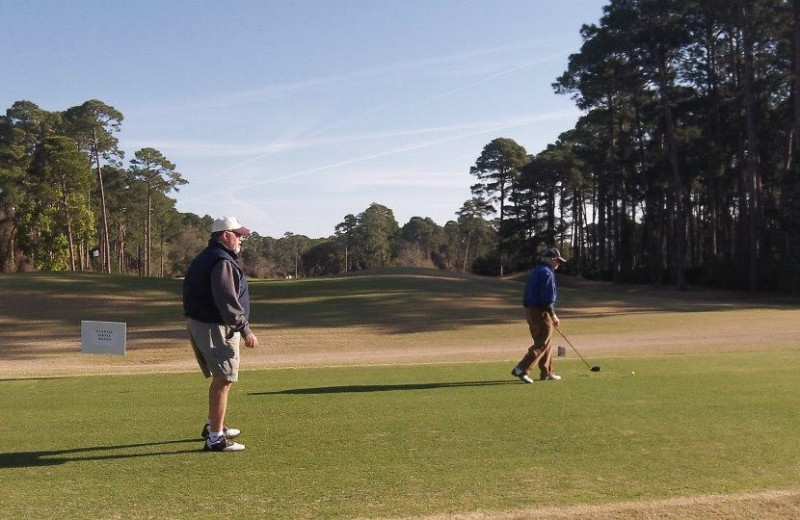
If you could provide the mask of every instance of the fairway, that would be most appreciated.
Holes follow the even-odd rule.
[[[231,423],[243,429],[247,451],[241,454],[207,454],[197,437],[204,415],[204,381],[195,374],[112,376],[1,381],[0,394],[13,421],[2,432],[6,447],[0,455],[6,489],[3,499],[4,518],[202,518],[212,513],[239,518],[386,518],[589,505],[759,491],[795,489],[800,459],[796,405],[800,360],[796,354],[768,356],[741,354],[650,359],[603,360],[604,371],[594,375],[575,360],[562,362],[564,382],[525,385],[506,377],[508,363],[499,363],[255,371],[245,373],[232,398]]]
[[[586,357],[603,369],[593,374],[571,351],[555,364],[564,381],[524,385],[507,373],[528,342],[518,308],[520,282],[442,275],[422,271],[284,283],[254,282],[256,310],[267,319],[257,329],[263,348],[244,352],[245,371],[232,393],[228,422],[243,430],[244,454],[204,454],[198,435],[205,416],[206,382],[184,358],[189,357],[176,299],[178,282],[72,275],[0,276],[3,296],[26,292],[41,306],[9,305],[3,297],[0,397],[4,404],[0,474],[4,490],[0,505],[3,518],[427,518],[501,519],[522,518],[799,518],[800,416],[796,412],[800,345],[793,338],[800,313],[792,302],[725,300],[706,293],[689,301],[676,294],[617,289],[608,285],[563,285],[562,328]],[[93,319],[127,319],[130,354],[122,359],[80,355],[69,328],[87,311]],[[37,345],[12,325],[21,314]],[[62,302],[84,300],[82,307]]]

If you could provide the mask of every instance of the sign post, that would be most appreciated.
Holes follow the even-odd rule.
[[[81,321],[82,353],[120,355],[125,355],[126,345],[126,323],[116,322]]]

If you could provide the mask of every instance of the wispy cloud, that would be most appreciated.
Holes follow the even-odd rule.
[[[428,103],[440,99],[450,97],[458,93],[472,89],[478,86],[512,74],[522,70],[528,69],[536,65],[558,58],[568,55],[569,51],[565,50],[545,57],[526,61],[522,63],[511,67],[488,75],[478,80],[438,94],[427,97],[409,105],[409,107]]]
[[[525,126],[550,119],[558,119],[574,117],[578,114],[577,109],[508,119],[489,123],[455,126],[449,127],[448,136],[439,138],[427,140],[409,145],[387,149],[368,154],[356,156],[348,159],[324,164],[311,168],[275,176],[238,186],[235,190],[251,189],[260,186],[272,184],[342,167],[400,154],[485,134],[491,134],[517,127]],[[456,134],[457,129],[462,131]]]
[[[371,188],[394,188],[451,189],[465,187],[465,176],[463,171],[442,171],[443,165],[439,164],[430,164],[425,166],[412,169],[384,170],[370,170],[368,175],[349,174],[338,176],[331,190],[340,193],[356,192]]]
[[[336,85],[356,82],[375,77],[393,76],[399,73],[413,72],[417,78],[420,70],[427,68],[438,74],[443,70],[443,65],[451,65],[458,62],[469,62],[475,59],[500,54],[538,49],[544,43],[540,40],[526,40],[517,43],[472,50],[448,55],[388,64],[332,75],[310,78],[298,81],[272,85],[264,87],[244,90],[215,98],[210,103],[219,106],[228,106],[236,104],[280,98],[289,93],[295,93],[302,90],[316,90]],[[490,72],[490,77],[475,84],[508,74],[516,70],[527,67],[565,55],[569,52],[565,50],[545,57],[529,60],[498,73]],[[472,61],[471,67],[473,75],[487,75],[487,61]],[[490,61],[488,67],[497,68]],[[548,46],[552,46],[552,42],[547,42]]]
[[[310,91],[318,91],[334,87],[350,85],[374,78],[388,78],[407,73],[413,73],[417,81],[420,76],[420,70],[429,69],[430,73],[441,76],[443,71],[459,70],[458,75],[462,77],[488,76],[486,78],[474,83],[473,86],[566,54],[566,50],[531,60],[524,60],[497,73],[497,61],[484,59],[498,55],[511,55],[526,51],[536,54],[544,44],[551,48],[554,42],[535,39],[530,39],[515,43],[465,51],[457,53],[422,59],[391,63],[332,75],[312,77],[289,82],[279,83],[199,98],[182,102],[172,102],[168,105],[128,111],[128,115],[137,116],[225,108],[248,104],[285,99],[289,95],[296,95],[301,92]],[[471,87],[466,86],[458,89],[460,91]]]
[[[145,147],[154,147],[163,152],[177,156],[210,157],[236,157],[257,155],[261,156],[288,151],[296,146],[291,142],[275,142],[266,144],[254,143],[250,144],[232,143],[222,143],[209,141],[187,140],[151,140],[147,141],[137,140],[124,140],[126,147],[132,149],[139,149]]]
[[[340,118],[326,126],[310,121],[281,138],[259,143],[207,143],[196,141],[167,141],[152,145],[176,155],[239,159],[215,172],[215,178],[224,178],[236,172],[242,182],[233,188],[226,182],[226,196],[243,204],[237,194],[243,191],[361,164],[388,157],[400,155],[478,136],[526,126],[548,120],[575,119],[580,113],[575,109],[453,124],[350,133],[332,136],[327,135],[354,122],[375,118],[433,103],[534,67],[541,63],[563,57],[568,51],[557,52],[533,59],[522,60],[498,71],[496,62],[487,65],[486,60],[470,64],[471,59],[539,47],[539,42],[529,40],[524,42],[420,60],[397,63],[340,74],[236,92],[206,101],[218,105],[246,103],[275,98],[302,90],[324,88],[340,83],[360,81],[373,77],[412,71],[416,74],[426,67],[437,73],[445,68],[444,64],[461,63],[466,66],[474,66],[476,80],[408,102],[389,102],[377,107],[369,107],[346,118]],[[314,156],[325,157],[324,147],[336,147],[337,151],[363,149],[353,145],[371,143],[367,152],[293,171],[281,171],[266,177],[258,166],[273,156],[301,150],[314,150]],[[409,173],[387,172],[372,182],[398,186],[430,181]],[[366,185],[364,179],[340,179],[342,188],[348,185]],[[381,140],[395,143],[382,146]],[[272,163],[270,170],[277,170]],[[406,141],[398,146],[397,141]]]
[[[291,151],[329,146],[341,146],[372,141],[413,137],[426,135],[470,131],[475,131],[464,136],[478,135],[487,132],[526,125],[546,120],[563,119],[573,117],[578,114],[577,108],[549,113],[507,118],[497,120],[479,121],[457,124],[376,132],[365,132],[346,134],[327,138],[311,137],[277,141],[269,143],[229,144],[208,141],[186,140],[141,141],[131,140],[125,141],[125,146],[131,148],[154,147],[171,155],[199,157],[246,157],[248,158],[219,172],[224,173],[234,170],[270,155]],[[452,139],[436,140],[432,144],[462,138],[456,137]]]

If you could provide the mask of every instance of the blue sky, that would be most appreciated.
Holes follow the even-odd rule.
[[[30,100],[46,110],[62,110],[96,98],[120,110],[125,117],[118,138],[127,160],[143,147],[160,149],[189,183],[173,195],[180,211],[212,216],[233,215],[263,236],[281,237],[287,231],[315,238],[329,236],[348,213],[359,214],[375,201],[392,209],[401,226],[414,216],[429,217],[443,226],[471,196],[469,187],[476,181],[468,172],[486,144],[498,136],[514,139],[530,153],[537,153],[574,125],[580,113],[568,96],[554,94],[551,84],[566,68],[569,54],[580,50],[580,25],[598,23],[605,0],[328,0],[198,1],[0,0],[3,79],[0,83],[0,110],[6,110],[17,100]]]

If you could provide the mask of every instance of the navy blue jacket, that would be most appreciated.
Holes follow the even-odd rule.
[[[555,279],[555,271],[551,266],[545,263],[540,263],[532,269],[529,273],[525,289],[523,303],[527,307],[537,307],[552,310],[557,298],[557,293]]]
[[[186,273],[183,283],[183,302],[184,314],[188,317],[202,322],[226,325],[246,334],[249,328],[250,310],[249,291],[246,276],[237,261],[237,255],[215,240],[210,240],[208,246],[192,261]],[[230,273],[229,279],[212,279],[212,272],[220,273],[220,266]],[[227,262],[227,265],[217,265],[219,262]]]

